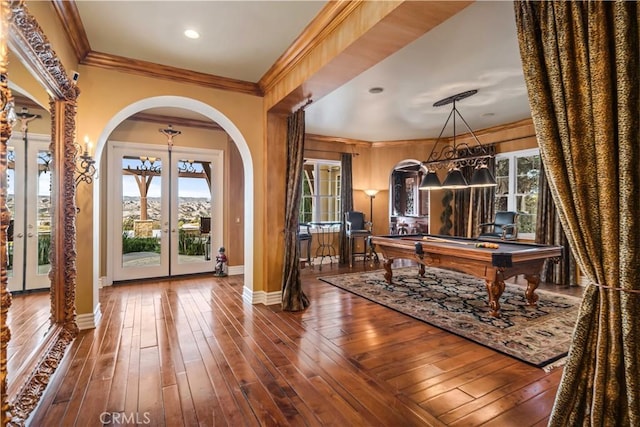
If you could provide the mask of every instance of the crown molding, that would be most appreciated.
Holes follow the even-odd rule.
[[[487,142],[482,140],[483,145],[490,144],[499,144],[532,137],[536,136],[531,117],[514,122],[474,131],[474,133],[479,139],[497,134],[506,136],[499,140],[495,140]],[[427,138],[423,139],[380,141],[370,143],[371,148],[397,147],[405,145],[426,144],[432,144],[437,142],[437,138]],[[466,138],[472,138],[469,133],[457,134],[455,139],[462,140]],[[439,142],[450,144],[453,140],[453,136],[449,137],[441,137]]]
[[[127,120],[161,124],[165,125],[169,123],[179,127],[184,127],[197,128],[216,131],[225,131],[217,123],[210,121],[175,117],[156,114],[152,114],[139,112],[130,116]]]
[[[338,1],[329,1],[321,10],[296,39],[274,63],[257,83],[265,94],[271,89],[285,76],[310,52],[315,48],[320,45],[323,40],[337,28],[341,25],[344,20],[355,10],[361,6],[360,2],[345,0]]]
[[[305,140],[312,140],[316,142],[328,142],[333,143],[338,142],[347,145],[362,146],[367,147],[371,147],[373,143],[369,141],[347,138],[343,137],[327,136],[307,133],[305,136]]]
[[[258,96],[262,96],[263,94],[258,85],[254,83],[223,77],[208,74],[160,64],[92,51],[90,51],[81,63],[82,65],[98,67],[113,70],[126,72],[143,76],[170,80],[176,82],[195,84],[200,86],[237,92]]]
[[[126,72],[143,76],[194,84],[205,87],[232,91],[257,96],[264,96],[258,84],[250,82],[223,77],[150,62],[144,61],[93,51],[91,48],[76,5],[75,0],[51,0],[74,51],[79,63],[86,66],[93,66],[106,69]]]
[[[50,0],[60,20],[68,39],[72,46],[79,63],[91,52],[91,47],[80,17],[75,1],[63,0]]]

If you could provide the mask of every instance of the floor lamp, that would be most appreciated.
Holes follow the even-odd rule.
[[[378,192],[379,192],[379,190],[369,189],[365,190],[364,191],[370,199],[370,217],[369,221],[373,224],[373,200]]]

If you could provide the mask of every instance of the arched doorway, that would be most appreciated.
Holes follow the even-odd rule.
[[[253,243],[249,240],[253,234],[254,225],[253,220],[253,163],[247,142],[236,126],[223,114],[218,110],[202,102],[188,98],[176,96],[160,96],[141,100],[127,106],[111,118],[101,133],[97,142],[96,157],[96,163],[100,164],[105,151],[107,140],[119,124],[134,114],[151,108],[168,107],[180,108],[196,112],[206,117],[216,123],[228,134],[230,139],[235,143],[242,161],[244,173],[244,256],[244,272],[245,289],[252,290],[253,284]],[[98,237],[94,239],[94,278],[93,283],[97,286],[100,268],[101,244],[100,216],[101,202],[100,185],[94,185],[94,236]]]

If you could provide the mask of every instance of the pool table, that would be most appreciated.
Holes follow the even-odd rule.
[[[563,248],[559,246],[544,245],[485,239],[474,239],[458,237],[422,234],[411,234],[407,235],[395,235],[371,236],[369,242],[372,250],[383,255],[384,259],[385,277],[388,283],[392,282],[393,273],[391,267],[393,260],[398,258],[413,260],[419,264],[419,275],[424,276],[425,266],[454,270],[485,279],[491,316],[500,317],[500,305],[499,300],[505,288],[504,280],[521,274],[526,278],[528,285],[525,292],[527,303],[535,307],[538,297],[535,293],[540,281],[539,275],[544,263],[548,259],[557,262],[562,255]]]

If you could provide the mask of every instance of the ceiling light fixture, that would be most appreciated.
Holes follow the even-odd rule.
[[[369,89],[369,93],[374,94],[378,94],[383,92],[384,90],[384,88],[380,87],[373,87]]]
[[[190,29],[188,29],[184,31],[184,35],[188,38],[193,39],[197,39],[201,36],[200,35],[196,30]]]
[[[436,107],[453,104],[452,109],[427,159],[421,163],[427,168],[427,173],[423,178],[419,188],[423,190],[442,188],[455,189],[470,187],[479,187],[496,186],[496,181],[488,166],[488,161],[494,156],[478,139],[456,107],[456,102],[476,94],[477,90],[473,89],[451,96],[436,102],[432,105]],[[461,119],[477,144],[472,146],[466,143],[456,143],[456,114]],[[444,146],[440,151],[435,150],[449,121],[453,116],[453,144]],[[471,183],[467,182],[461,169],[465,167],[474,167],[475,169],[471,177]],[[445,168],[449,169],[445,181],[441,184],[435,170]]]

